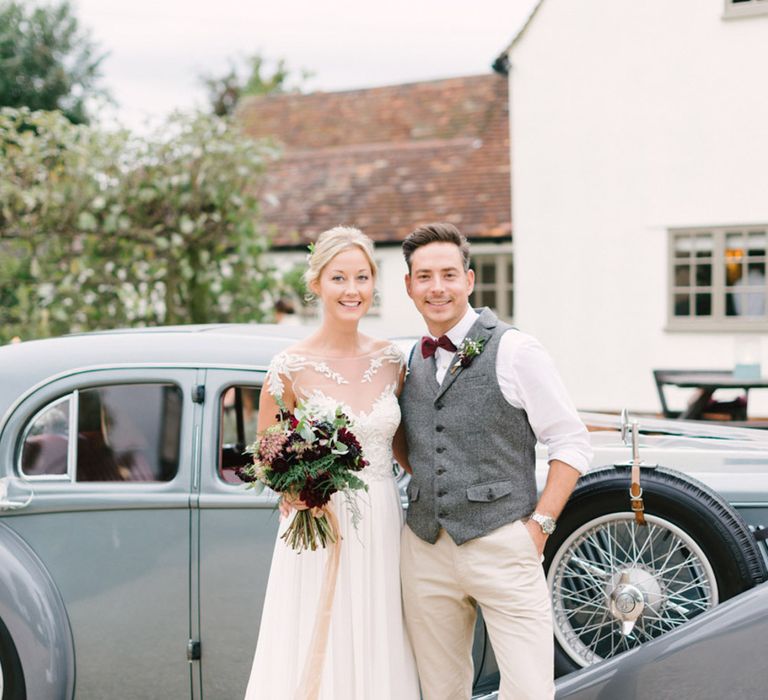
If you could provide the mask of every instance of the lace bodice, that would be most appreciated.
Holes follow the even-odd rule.
[[[282,397],[288,384],[296,398],[310,408],[326,411],[340,405],[351,419],[354,432],[361,444],[368,465],[360,474],[364,480],[392,478],[392,439],[400,420],[400,410],[395,392],[404,362],[403,353],[394,345],[390,344],[374,352],[351,358],[333,358],[293,353],[289,351],[281,352],[272,359],[267,376],[267,388],[276,399]]]

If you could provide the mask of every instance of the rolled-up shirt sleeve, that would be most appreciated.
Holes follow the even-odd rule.
[[[560,460],[582,473],[588,471],[593,454],[588,433],[577,412],[550,356],[539,342],[531,336],[516,330],[509,330],[502,337],[499,345],[496,368],[500,388],[505,398],[512,406],[525,410],[530,424],[538,441],[547,447],[549,461]]]

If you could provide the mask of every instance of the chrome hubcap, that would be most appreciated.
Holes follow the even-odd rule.
[[[712,567],[702,550],[688,534],[669,521],[656,516],[646,515],[647,526],[637,526],[633,513],[614,513],[594,519],[572,533],[563,543],[555,555],[549,570],[548,583],[552,595],[556,637],[560,645],[572,660],[581,666],[586,666],[637,646],[680,625],[718,602],[717,584]]]

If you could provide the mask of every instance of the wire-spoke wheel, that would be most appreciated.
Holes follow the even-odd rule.
[[[644,470],[641,477],[646,509],[646,525],[640,527],[628,507],[629,470],[619,467],[593,471],[581,479],[545,549],[545,567],[552,598],[556,643],[556,663],[558,675],[587,666],[633,648],[666,633],[765,578],[765,565],[745,521],[717,494],[684,474],[661,468]]]
[[[579,666],[586,666],[634,647],[682,624],[718,602],[717,584],[712,566],[699,546],[682,530],[665,519],[648,515],[646,527],[637,526],[632,512],[605,515],[588,522],[569,536],[555,555],[548,576],[548,584],[552,591],[556,638],[561,647]]]

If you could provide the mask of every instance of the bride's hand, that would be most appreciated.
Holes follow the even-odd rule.
[[[308,507],[303,500],[298,497],[286,492],[282,496],[279,502],[279,509],[282,517],[288,517],[292,510],[306,510]]]

